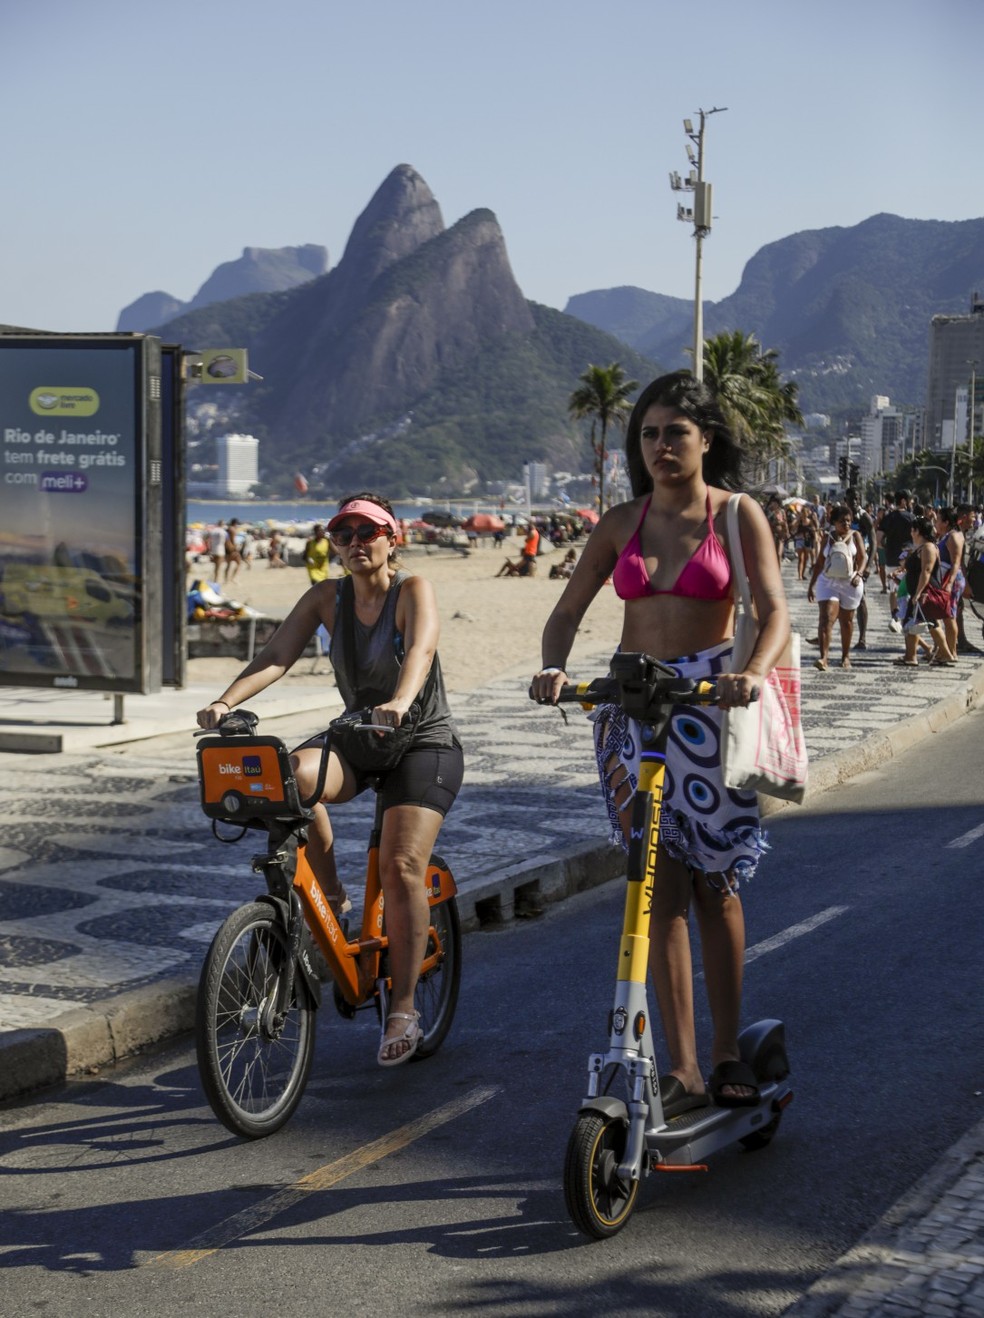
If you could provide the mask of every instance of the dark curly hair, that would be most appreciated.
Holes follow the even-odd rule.
[[[703,475],[707,484],[726,489],[737,490],[742,488],[742,451],[721,409],[715,394],[707,385],[697,380],[690,371],[682,370],[656,378],[645,388],[634,405],[626,430],[626,455],[633,496],[640,496],[653,490],[652,476],[646,468],[641,451],[641,430],[644,415],[654,405],[670,408],[687,417],[704,431],[712,431],[710,446],[703,459]]]
[[[911,525],[913,530],[917,531],[924,540],[929,541],[933,541],[934,535],[934,528],[933,523],[928,517],[920,515],[915,517]]]

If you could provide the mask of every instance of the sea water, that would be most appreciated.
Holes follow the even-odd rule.
[[[283,502],[252,500],[232,501],[188,500],[186,504],[186,521],[188,525],[213,524],[220,520],[227,524],[234,517],[244,524],[253,525],[269,521],[287,525],[295,523],[309,525],[315,522],[326,523],[337,511],[337,501],[322,503],[313,501],[295,502]],[[476,512],[500,512],[497,502],[468,500],[454,502],[421,500],[394,504],[394,513],[398,519],[415,520],[428,510],[453,513],[465,519]]]

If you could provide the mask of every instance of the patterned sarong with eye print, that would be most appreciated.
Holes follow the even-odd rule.
[[[659,839],[668,855],[702,875],[726,875],[725,885],[734,891],[741,880],[751,878],[767,845],[760,823],[757,795],[730,790],[724,786],[721,767],[722,711],[716,706],[684,706],[673,708],[666,752],[666,765]],[[616,704],[600,705],[592,714],[598,767],[613,837],[625,847],[620,816],[629,809],[638,784],[640,761],[639,725]],[[731,640],[709,649],[665,662],[682,677],[711,680],[730,670]],[[626,799],[615,802],[626,780],[630,791]]]

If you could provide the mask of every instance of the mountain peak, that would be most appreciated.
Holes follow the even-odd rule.
[[[444,230],[443,218],[438,204],[426,182],[410,165],[400,163],[385,179],[353,226],[343,257],[347,273],[356,275],[363,286],[377,277],[386,267],[408,255]]]

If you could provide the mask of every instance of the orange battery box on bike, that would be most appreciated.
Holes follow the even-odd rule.
[[[214,736],[199,742],[198,759],[202,809],[208,817],[244,825],[250,821],[304,814],[286,747],[280,739],[273,737],[230,737]]]

